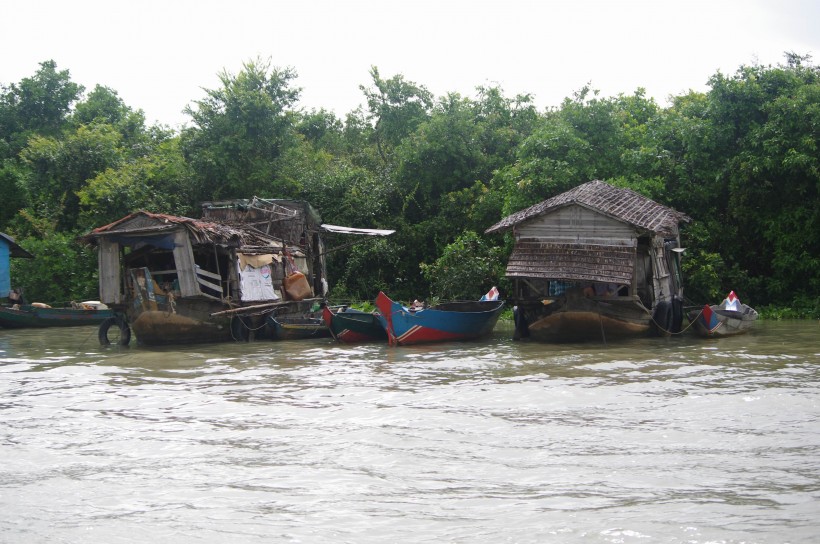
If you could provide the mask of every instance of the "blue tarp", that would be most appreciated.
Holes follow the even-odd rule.
[[[116,236],[110,236],[109,239],[123,246],[131,247],[134,249],[138,249],[144,246],[149,245],[158,248],[172,250],[176,247],[173,234],[167,234],[162,236],[132,235],[128,236],[124,235]]]

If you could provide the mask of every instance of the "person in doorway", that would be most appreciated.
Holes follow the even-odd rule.
[[[595,282],[584,287],[584,295],[588,297],[594,296],[599,297],[605,297],[616,296],[618,292],[618,285],[614,283]]]

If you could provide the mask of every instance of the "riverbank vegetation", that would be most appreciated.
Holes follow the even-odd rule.
[[[590,85],[574,92],[557,106],[539,112],[529,95],[507,96],[500,86],[478,87],[471,98],[454,93],[439,97],[401,75],[383,76],[375,66],[362,86],[362,106],[341,118],[328,110],[300,108],[296,71],[261,60],[247,61],[237,73],[221,72],[219,86],[192,100],[185,110],[191,121],[179,130],[147,124],[142,111],[124,103],[115,89],[99,85],[89,91],[71,80],[70,72],[47,60],[20,82],[2,83],[0,103],[0,228],[38,258],[13,260],[13,278],[32,299],[55,301],[97,297],[96,256],[75,242],[76,237],[138,209],[197,217],[201,201],[234,198],[297,198],[309,201],[329,224],[397,230],[390,238],[362,244],[328,255],[333,300],[371,300],[381,288],[396,298],[476,298],[494,283],[505,289],[504,264],[511,247],[510,238],[483,235],[484,230],[506,215],[595,178],[628,187],[694,218],[682,231],[687,299],[691,303],[718,302],[730,289],[769,316],[820,317],[820,72],[809,57],[788,53],[780,66],[743,65],[733,74],[715,73],[705,91],[673,96],[663,107],[638,88],[631,94],[603,97]]]

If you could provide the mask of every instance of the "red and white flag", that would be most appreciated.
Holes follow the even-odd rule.
[[[724,306],[726,310],[732,310],[736,311],[740,309],[739,308],[740,302],[736,295],[732,289],[728,295],[724,302]]]
[[[499,292],[496,286],[493,286],[486,294],[481,297],[480,301],[494,301],[498,300]]]

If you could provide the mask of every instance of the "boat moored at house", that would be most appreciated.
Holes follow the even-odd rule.
[[[491,333],[505,304],[503,300],[488,300],[443,302],[430,307],[408,307],[392,300],[380,291],[374,303],[379,310],[377,316],[386,332],[389,344],[394,346],[451,341],[478,339]]]
[[[688,216],[628,189],[615,187],[602,181],[594,180],[508,216],[486,230],[487,234],[513,232],[515,243],[506,268],[506,276],[512,279],[516,337],[555,342],[597,340],[644,335],[653,330],[662,334],[680,331],[683,318],[683,291],[680,262],[679,224],[691,221]]]
[[[266,320],[272,313],[283,317],[305,315],[322,300],[328,290],[322,233],[338,231],[369,234],[386,232],[323,225],[318,214],[306,201],[256,198],[203,203],[201,219],[138,211],[110,224],[93,230],[83,238],[98,248],[101,301],[117,312],[117,319],[101,325],[100,342],[104,344],[110,341],[106,331],[114,326],[120,330],[120,343],[127,344],[132,329],[139,343],[147,345],[180,344],[254,339],[266,334]]]
[[[34,258],[34,256],[18,245],[13,238],[4,233],[0,233],[0,300],[5,300],[6,304],[0,305],[0,328],[27,328],[60,327],[90,325],[97,325],[114,315],[111,311],[97,301],[74,302],[63,307],[53,307],[47,304],[35,302],[30,304],[26,302],[21,289],[11,287],[10,258]]]
[[[379,315],[375,312],[366,312],[345,306],[339,307],[332,307],[325,305],[323,309],[323,319],[331,334],[338,342],[352,344],[357,343],[388,340],[387,333],[380,320]]]
[[[695,331],[699,335],[706,338],[720,338],[744,334],[752,328],[758,317],[757,311],[748,305],[741,302],[732,290],[727,297],[718,305],[704,305],[702,309],[690,311],[687,316]]]

